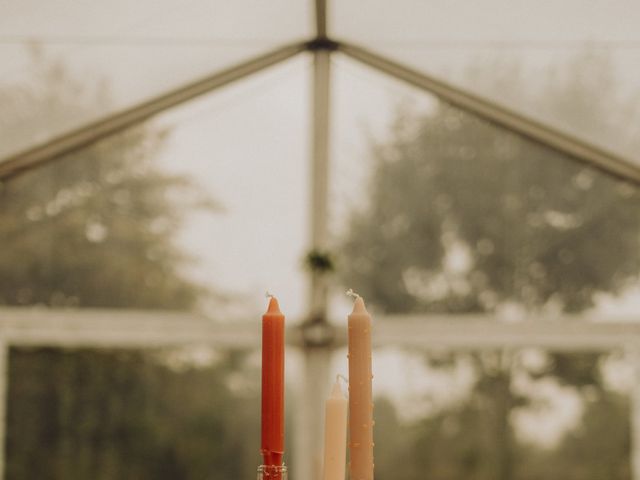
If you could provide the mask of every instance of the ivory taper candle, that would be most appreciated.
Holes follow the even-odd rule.
[[[347,414],[348,402],[340,387],[338,378],[336,378],[332,391],[325,403],[325,427],[324,450],[324,467],[323,480],[345,480],[346,445],[347,431]]]
[[[350,480],[373,480],[374,465],[373,460],[373,419],[371,341],[371,317],[366,309],[363,299],[359,296],[349,292],[356,297],[352,312],[348,318],[349,401],[349,425],[350,441],[349,445],[350,457]]]

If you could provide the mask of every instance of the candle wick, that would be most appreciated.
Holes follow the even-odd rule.
[[[336,383],[338,387],[342,393],[343,396],[348,399],[349,383],[347,377],[341,374],[337,374],[336,377]],[[346,395],[344,391],[344,390],[340,385],[340,380],[342,380],[343,381],[347,391]],[[335,385],[333,388],[335,389]]]
[[[361,297],[360,296],[360,295],[352,290],[351,288],[346,291],[346,295],[356,299]]]
[[[265,297],[268,298],[274,298],[275,296],[267,290],[265,294]]]

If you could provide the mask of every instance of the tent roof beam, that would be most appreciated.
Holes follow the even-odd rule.
[[[640,185],[640,164],[608,151],[526,116],[502,106],[497,103],[459,88],[360,47],[346,43],[339,43],[339,51],[353,59],[432,94],[452,105],[462,110],[484,119],[500,127],[525,137],[533,141],[565,154],[618,178]]]
[[[76,151],[142,122],[155,115],[255,73],[288,59],[297,54],[308,50],[308,42],[302,42],[279,48],[186,85],[119,112],[112,114],[41,144],[0,161],[0,180],[4,180]]]
[[[432,94],[462,110],[478,116],[499,126],[597,168],[606,173],[640,186],[640,162],[635,162],[514,111],[485,98],[471,93],[361,47],[326,37],[326,0],[316,0],[316,25],[318,35],[311,40],[282,47],[210,76],[94,122],[0,161],[0,180],[6,179],[78,150],[127,128],[142,122],[159,113],[283,61],[301,52],[322,50],[339,51],[353,59]]]

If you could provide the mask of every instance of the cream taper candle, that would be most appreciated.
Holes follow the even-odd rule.
[[[323,480],[345,480],[346,447],[347,431],[347,415],[348,403],[339,384],[339,379],[336,378],[332,391],[325,403],[325,427],[324,450],[324,467]]]

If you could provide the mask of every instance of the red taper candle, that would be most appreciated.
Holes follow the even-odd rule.
[[[283,461],[284,447],[284,317],[280,310],[277,299],[271,295],[267,311],[262,318],[262,385],[261,452],[265,466],[281,466]]]

